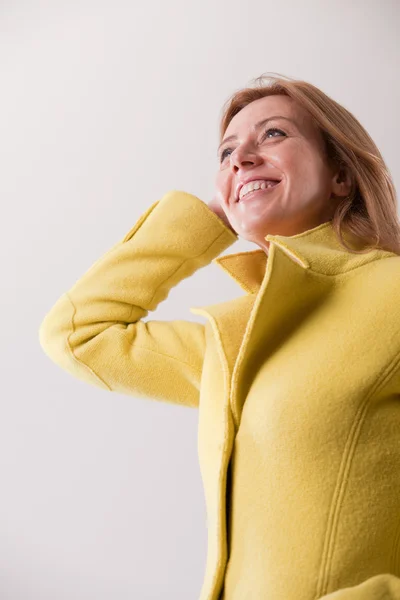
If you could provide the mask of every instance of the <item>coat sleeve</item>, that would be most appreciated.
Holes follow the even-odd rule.
[[[400,600],[400,578],[388,573],[376,575],[355,586],[340,589],[323,596],[319,600]]]
[[[75,377],[106,390],[194,407],[198,407],[201,373],[205,347],[204,324],[182,320],[163,321],[157,320],[141,321],[167,297],[170,289],[208,263],[238,239],[236,234],[202,201],[194,195],[180,191],[171,191],[150,206],[123,238],[94,263],[73,286],[60,297],[45,316],[39,328],[39,339],[41,347],[51,360]]]

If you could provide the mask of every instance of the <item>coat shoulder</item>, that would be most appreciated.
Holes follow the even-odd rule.
[[[400,255],[393,255],[374,262],[373,265],[373,274],[376,279],[385,283],[386,287],[387,286],[393,287],[395,289],[399,289],[400,285]]]
[[[400,305],[399,301],[400,293],[400,256],[394,255],[375,262],[369,272],[371,278],[367,283],[366,287],[362,286],[368,303],[374,310],[379,311],[392,336],[399,339],[398,348],[400,352]]]

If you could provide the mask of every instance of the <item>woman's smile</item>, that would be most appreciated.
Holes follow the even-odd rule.
[[[269,194],[273,192],[278,186],[281,182],[276,182],[276,183],[267,187],[263,189],[259,189],[249,192],[242,197],[238,202],[240,203],[244,203],[249,200],[251,200],[254,198],[258,198],[258,194],[261,195],[262,193]]]

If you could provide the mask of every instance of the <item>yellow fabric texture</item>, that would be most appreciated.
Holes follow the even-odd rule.
[[[198,448],[207,512],[208,539],[207,560],[200,600],[400,600],[400,256],[377,249],[362,255],[351,254],[338,243],[330,221],[295,236],[266,235],[270,245],[268,258],[263,250],[218,256],[239,238],[195,195],[173,190],[151,205],[129,232],[103,256],[54,304],[40,325],[39,340],[46,355],[70,374],[104,390],[199,408]],[[239,284],[242,294],[233,300],[191,309],[192,313],[203,316],[206,322],[142,320],[166,298],[172,287],[212,261]],[[356,248],[356,239],[346,238]]]

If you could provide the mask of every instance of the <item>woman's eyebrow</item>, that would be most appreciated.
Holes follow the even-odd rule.
[[[292,123],[296,124],[294,120],[291,118],[280,115],[275,115],[262,120],[256,123],[253,128],[256,130],[267,122],[271,120],[278,119],[285,119],[292,122]],[[237,138],[237,135],[231,135],[224,139],[218,147],[218,150],[227,142]]]

